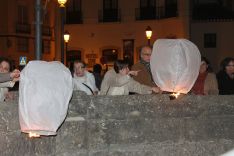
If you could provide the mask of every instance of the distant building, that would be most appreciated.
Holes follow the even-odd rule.
[[[29,60],[33,60],[35,57],[35,44],[34,46],[35,38],[35,0],[8,0],[6,1],[1,1],[0,10],[1,14],[0,19],[0,56],[8,57],[10,59],[14,60],[14,66],[18,67],[19,63],[19,56],[26,56]],[[42,59],[50,61],[55,59],[56,55],[55,52],[55,29],[56,23],[55,25],[56,18],[55,20],[56,14],[56,3],[51,2],[49,3],[45,0],[43,0],[42,3],[43,4],[42,8],[42,22],[43,20],[42,29],[43,40],[42,43]]]
[[[145,30],[149,25],[152,29],[153,33],[151,40],[151,46],[157,38],[189,38],[189,13],[187,0],[179,0],[181,1],[173,0],[69,0],[66,5],[66,24],[65,29],[69,31],[71,35],[71,39],[68,44],[68,49],[66,61],[69,66],[74,59],[81,59],[87,62],[90,68],[95,63],[105,63],[112,66],[114,60],[119,59],[128,59],[133,63],[139,61],[139,50],[141,46],[147,44],[147,40],[145,34]]]
[[[106,64],[111,67],[116,59],[127,59],[133,63],[139,61],[139,50],[141,46],[147,44],[147,39],[145,35],[145,29],[150,26],[153,32],[151,39],[151,45],[153,45],[154,41],[161,38],[185,38],[189,39],[197,45],[203,55],[207,57],[217,72],[219,63],[225,56],[234,56],[234,43],[232,38],[234,35],[234,13],[234,0],[130,0],[68,0],[66,6],[66,16],[65,30],[69,31],[71,36],[65,58],[65,62],[67,66],[72,66],[72,62],[77,59],[84,60],[90,68],[96,63]],[[27,56],[28,60],[35,59],[35,48],[34,43],[35,39],[35,29],[34,25],[35,17],[35,0],[10,0],[1,2],[0,9],[1,14],[0,19],[0,55],[14,60],[17,67],[20,56]],[[42,25],[43,41],[42,47],[43,54],[42,59],[47,61],[60,60],[60,38],[61,40],[59,6],[56,0],[42,0],[43,8],[43,27]]]
[[[234,34],[234,0],[193,0],[191,6],[191,10],[192,16],[190,24],[190,39],[198,46],[200,51],[202,55],[206,56],[211,62],[212,66],[214,67],[215,71],[218,71],[221,60],[228,56],[234,57],[234,42],[233,38]]]

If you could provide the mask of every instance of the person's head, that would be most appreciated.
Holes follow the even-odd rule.
[[[120,73],[122,75],[127,75],[129,71],[129,63],[125,60],[118,60],[116,61],[115,61],[114,65],[114,69],[116,73]]]
[[[229,75],[234,74],[234,58],[230,57],[225,58],[221,63],[220,66],[221,66],[221,70],[224,71]]]
[[[93,73],[97,73],[101,74],[102,68],[103,67],[99,64],[95,64],[93,67]]]
[[[200,70],[199,72],[201,73],[208,72],[212,72],[213,71],[210,64],[209,60],[205,57],[201,57],[201,61]]]
[[[152,48],[149,46],[143,46],[140,51],[140,55],[141,59],[142,60],[146,62],[150,62],[150,60],[152,52]]]
[[[0,61],[0,73],[6,73],[10,72],[10,61],[9,60],[5,58],[1,58]]]
[[[82,61],[78,60],[74,62],[74,75],[78,76],[76,77],[80,77],[84,76],[85,72],[86,64]]]

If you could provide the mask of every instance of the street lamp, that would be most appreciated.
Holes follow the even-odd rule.
[[[60,7],[65,7],[65,2],[66,4],[67,0],[58,0],[58,2],[60,5]]]
[[[61,21],[61,62],[64,63],[64,42],[63,38],[64,28],[64,17],[65,3],[68,1],[66,0],[58,0],[59,5],[60,3],[60,7]]]
[[[67,30],[66,32],[65,30],[64,35],[65,49],[65,56],[67,54],[68,44],[70,38],[70,34]]]
[[[68,43],[70,38],[70,33],[67,31],[65,31],[64,34],[64,39],[65,43]]]
[[[150,41],[152,34],[152,30],[150,26],[147,26],[146,31],[145,29],[146,36],[148,40],[148,45],[150,45]]]

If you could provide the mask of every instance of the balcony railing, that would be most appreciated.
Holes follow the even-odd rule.
[[[52,34],[52,30],[50,26],[47,26],[43,25],[42,28],[42,35],[47,36],[51,36]]]
[[[135,12],[136,20],[148,20],[161,19],[173,17],[177,17],[178,16],[177,9],[177,5],[170,5],[172,6],[160,7],[150,7],[140,8],[136,8]]]
[[[173,4],[167,5],[165,7],[165,18],[176,17],[178,16],[178,12],[177,3]]]
[[[121,20],[120,9],[103,9],[105,10],[100,10],[99,13],[99,22],[120,22]]]
[[[31,32],[31,25],[29,24],[25,24],[17,23],[16,26],[16,33],[23,33],[30,34]]]
[[[214,5],[206,4],[204,5],[196,5],[193,7],[192,18],[193,20],[217,22],[222,21],[233,21],[234,19],[234,11],[228,9],[222,6],[217,5],[213,4]]]
[[[82,24],[83,23],[82,12],[80,11],[76,11],[68,12],[67,10],[66,15],[66,24]]]

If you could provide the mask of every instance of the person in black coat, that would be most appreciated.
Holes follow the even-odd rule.
[[[95,83],[98,89],[100,90],[101,84],[103,78],[101,74],[102,70],[102,66],[99,64],[95,64],[93,67],[93,74],[95,79]]]
[[[220,67],[221,65],[221,70],[217,73],[217,77],[219,92],[220,95],[229,95],[234,94],[234,58],[230,57],[227,57],[221,62]]]

